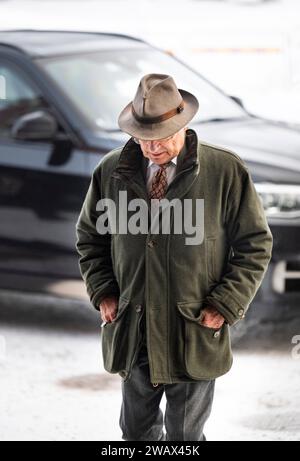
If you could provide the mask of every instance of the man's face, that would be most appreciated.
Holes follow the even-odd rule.
[[[169,162],[173,158],[177,156],[180,152],[184,144],[185,140],[185,133],[188,127],[185,127],[170,137],[159,140],[149,141],[139,140],[139,143],[144,156],[159,165]]]

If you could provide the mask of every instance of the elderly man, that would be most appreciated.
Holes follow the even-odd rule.
[[[245,162],[235,152],[198,140],[196,132],[187,126],[198,110],[198,101],[191,93],[178,88],[171,76],[160,74],[147,74],[140,81],[134,99],[122,111],[118,120],[120,129],[132,136],[125,145],[108,153],[95,169],[77,224],[77,248],[80,255],[79,265],[93,306],[100,311],[103,322],[101,342],[104,367],[109,373],[118,373],[122,378],[122,404],[119,421],[123,440],[147,440],[206,441],[203,429],[212,407],[215,379],[228,372],[232,364],[229,327],[243,318],[262,281],[271,257],[273,238],[267,223],[262,205]],[[187,242],[188,219],[193,225],[196,232],[202,225],[204,233],[201,239]],[[168,232],[160,232],[153,223],[160,223],[165,215],[169,224]],[[143,211],[139,216],[143,223],[139,228],[134,212],[138,204]],[[107,213],[102,199],[107,205],[113,203],[119,214]],[[164,392],[167,403],[164,417],[160,407],[160,402]],[[176,229],[181,210],[180,218],[181,230]],[[104,221],[109,224],[105,232],[103,226]]]

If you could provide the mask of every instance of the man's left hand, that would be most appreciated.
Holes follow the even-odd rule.
[[[203,316],[202,320],[200,324],[206,327],[218,329],[221,328],[225,320],[223,316],[213,307],[207,307],[203,309]]]

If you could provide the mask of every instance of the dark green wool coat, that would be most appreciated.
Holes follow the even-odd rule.
[[[150,226],[147,233],[132,234],[115,231],[101,235],[97,232],[96,222],[101,213],[96,211],[96,202],[102,198],[111,198],[118,205],[119,191],[127,191],[127,199],[142,198],[149,204],[145,179],[148,160],[144,157],[138,144],[131,139],[122,147],[109,152],[95,169],[76,227],[80,270],[93,306],[99,310],[99,304],[107,295],[117,294],[119,299],[117,316],[112,323],[107,323],[102,329],[102,351],[105,370],[111,373],[119,373],[124,380],[129,379],[141,337],[141,315],[145,314],[147,344],[151,383],[190,382],[203,379],[214,379],[228,372],[232,364],[232,354],[230,342],[230,326],[243,318],[263,279],[271,257],[273,239],[267,222],[262,204],[251,178],[248,168],[242,159],[232,151],[198,140],[195,130],[187,129],[185,144],[177,159],[176,176],[169,185],[165,197],[169,199],[192,199],[193,205],[196,199],[204,198],[204,238],[202,243],[197,245],[186,245],[186,234],[167,233],[151,233]],[[201,311],[205,305],[214,306],[226,320],[219,330],[200,326]],[[134,212],[128,210],[128,220]]]

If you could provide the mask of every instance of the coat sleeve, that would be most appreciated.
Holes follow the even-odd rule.
[[[236,174],[228,196],[226,216],[226,226],[227,236],[232,251],[220,281],[206,298],[205,304],[215,307],[223,316],[228,324],[232,325],[244,317],[249,306],[262,282],[272,255],[273,239],[265,214],[262,202],[256,190],[249,171],[245,164]]]
[[[99,311],[99,305],[104,298],[109,295],[114,295],[119,296],[119,287],[114,274],[111,256],[111,235],[108,231],[105,235],[98,233],[96,227],[96,222],[100,214],[96,209],[96,204],[101,198],[101,175],[99,167],[94,170],[91,180],[76,226],[76,247],[79,254],[79,266],[91,303]]]

